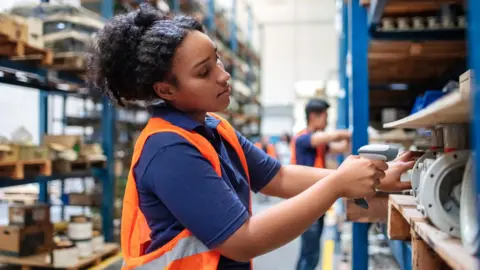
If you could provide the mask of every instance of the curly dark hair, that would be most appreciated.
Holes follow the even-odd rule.
[[[197,30],[203,32],[203,26],[193,18],[185,16],[167,17],[147,4],[142,4],[138,10],[126,14],[118,15],[111,19],[98,34],[91,53],[87,59],[87,88],[101,90],[114,102],[121,106],[125,106],[127,101],[150,101],[157,97],[152,87],[154,83],[164,81],[176,83],[176,79],[171,74],[173,56],[185,37],[190,31]]]

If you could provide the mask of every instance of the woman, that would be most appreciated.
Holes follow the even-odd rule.
[[[283,166],[250,143],[224,120],[208,112],[223,111],[229,105],[230,75],[224,70],[215,45],[204,33],[201,25],[190,17],[167,18],[144,4],[139,11],[113,18],[98,35],[95,49],[89,60],[88,80],[90,87],[103,90],[112,100],[122,106],[131,101],[143,101],[150,105],[152,116],[136,143],[123,205],[121,238],[125,269],[251,269],[251,259],[282,246],[297,237],[325,212],[340,197],[356,198],[374,195],[376,187],[396,187],[399,176],[408,166],[399,160],[385,178],[386,163],[350,156],[336,171],[293,166]],[[250,190],[288,199],[260,214],[251,216]]]

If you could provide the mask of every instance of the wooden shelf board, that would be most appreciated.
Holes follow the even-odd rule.
[[[392,16],[403,14],[409,14],[430,12],[439,10],[443,4],[464,4],[464,0],[390,0],[385,7],[384,14]],[[372,0],[361,0],[361,4],[364,6],[370,6]]]
[[[436,101],[426,108],[418,112],[407,117],[394,122],[388,123],[384,125],[384,128],[416,128],[431,127],[440,124],[467,123],[469,122],[470,112],[470,99],[468,94],[462,94],[457,91],[451,93]]]
[[[388,194],[383,193],[379,193],[371,198],[366,198],[370,208],[366,209],[362,208],[355,204],[353,200],[349,199],[344,199],[346,218],[347,221],[350,221],[364,223],[373,223],[371,222],[380,223],[386,223],[387,219],[388,205]]]
[[[474,257],[470,255],[468,251],[463,246],[459,239],[453,238],[429,224],[427,219],[416,209],[416,203],[413,197],[409,195],[390,195],[389,200],[389,214],[395,211],[401,215],[404,221],[408,222],[409,226],[405,228],[401,228],[397,227],[392,229],[397,229],[396,233],[402,231],[409,234],[412,234],[412,243],[414,240],[418,241],[416,235],[420,237],[422,242],[427,245],[446,263],[453,269],[477,269],[480,265],[480,261]],[[401,224],[401,221],[389,219],[389,233],[391,232],[391,227]],[[412,245],[412,252],[417,253],[416,252],[413,242]],[[418,259],[418,254],[412,254],[412,257],[416,257]],[[389,215],[390,218],[395,215]]]
[[[49,263],[49,255],[45,253],[24,257],[20,257],[0,256],[0,263],[10,265],[19,265],[27,267],[55,268]],[[108,255],[113,254],[119,250],[118,244],[110,243],[105,243],[103,252],[96,253],[89,258],[85,258],[79,259],[78,263],[72,265],[68,267],[64,267],[56,268],[54,269],[66,269],[64,268],[73,269],[79,269],[83,267],[87,266],[104,257]]]

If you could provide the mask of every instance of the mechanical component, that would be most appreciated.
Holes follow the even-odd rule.
[[[439,29],[440,27],[440,25],[438,21],[438,18],[434,16],[429,16],[431,17],[427,17],[428,24],[428,28],[431,29]]]
[[[443,134],[444,146],[446,153],[454,150],[461,150],[467,148],[467,138],[468,132],[466,124],[450,124],[443,127]]]
[[[416,30],[421,30],[425,29],[425,27],[424,18],[422,17],[414,17],[413,20],[413,28]]]
[[[480,249],[480,228],[477,222],[478,214],[477,209],[479,206],[479,202],[476,196],[475,182],[473,176],[473,163],[471,155],[470,158],[466,166],[463,178],[461,189],[460,210],[460,221],[462,242],[465,247],[472,255],[477,254]]]
[[[427,168],[428,170],[427,164],[424,164],[424,161],[428,159],[432,160],[436,160],[437,152],[435,151],[429,150],[417,160],[414,167],[412,169],[411,174],[412,194],[418,203],[419,199],[418,198],[420,185],[421,181],[422,171],[426,171]]]
[[[405,17],[399,17],[401,18],[397,18],[397,25],[399,30],[409,30],[410,28],[409,22],[409,18]]]
[[[425,171],[423,171],[420,182],[419,195],[420,210],[436,227],[454,237],[460,237],[460,192],[459,188],[461,185],[463,173],[470,154],[470,150],[462,150],[444,154],[435,160],[427,159],[423,162]]]

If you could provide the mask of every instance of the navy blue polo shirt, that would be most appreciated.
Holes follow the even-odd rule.
[[[208,247],[214,249],[232,235],[236,230],[240,228],[249,217],[248,208],[250,191],[245,173],[243,169],[239,158],[233,147],[220,136],[216,129],[220,121],[213,117],[207,116],[204,124],[195,121],[182,112],[171,107],[165,106],[153,107],[152,117],[159,117],[177,126],[189,131],[195,131],[207,139],[213,146],[219,155],[222,173],[222,177],[219,177],[208,160],[203,157],[198,150],[185,139],[176,133],[164,132],[152,135],[147,139],[139,160],[134,168],[134,172],[138,191],[140,208],[145,216],[151,230],[152,244],[147,248],[147,253],[156,250],[168,242],[186,228]],[[281,167],[280,163],[270,157],[237,132],[239,142],[242,147],[246,157],[251,183],[251,188],[255,193],[266,186],[277,173]],[[222,256],[218,269],[250,269],[250,263],[236,262]]]
[[[313,134],[312,132],[308,132],[297,137],[295,141],[295,150],[296,164],[299,165],[308,166],[313,167],[315,163],[315,160],[317,156],[317,149],[311,145],[311,138]],[[325,152],[329,151],[328,150],[328,145],[327,143]]]

